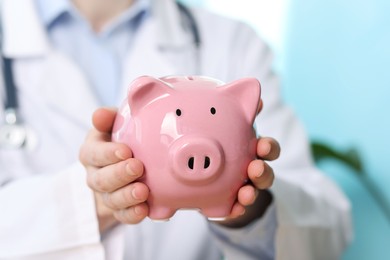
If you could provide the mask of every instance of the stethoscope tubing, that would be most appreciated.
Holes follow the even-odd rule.
[[[193,15],[189,9],[183,4],[179,2],[177,2],[177,5],[180,11],[188,20],[191,33],[193,38],[193,42],[197,50],[198,48],[199,50],[201,43],[201,39],[197,24],[195,19]]]
[[[5,87],[6,96],[5,105],[4,104],[5,111],[12,109],[16,111],[18,108],[18,103],[15,82],[14,82],[12,66],[12,59],[2,56],[3,66],[3,71]]]

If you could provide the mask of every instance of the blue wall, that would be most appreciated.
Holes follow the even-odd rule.
[[[304,122],[312,138],[322,140],[342,150],[352,146],[358,148],[363,158],[365,171],[390,201],[390,151],[390,1],[386,0],[359,1],[337,0],[320,1],[316,0],[296,0],[291,2],[287,26],[285,67],[282,72],[285,97]],[[349,169],[331,162],[319,165],[342,186],[353,203],[355,234],[355,241],[345,254],[345,259],[390,259],[390,222],[386,220],[375,202],[356,179],[353,172]]]

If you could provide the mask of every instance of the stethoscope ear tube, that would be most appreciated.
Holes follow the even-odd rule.
[[[198,25],[194,16],[190,10],[183,4],[179,1],[176,1],[177,6],[180,12],[184,15],[185,19],[187,19],[190,32],[191,32],[193,38],[193,42],[195,47],[195,67],[194,71],[196,75],[201,75],[201,60],[200,53],[201,43],[202,43]]]
[[[201,42],[200,34],[198,28],[196,21],[194,17],[188,8],[180,2],[176,2],[179,9],[182,14],[188,19],[190,30],[192,34],[194,43],[196,48],[200,48]]]
[[[16,92],[16,88],[13,77],[12,66],[12,59],[2,56],[3,64],[3,70],[4,80],[6,91],[6,100],[5,107],[4,105],[5,110],[12,109],[16,112],[18,108],[17,96]]]

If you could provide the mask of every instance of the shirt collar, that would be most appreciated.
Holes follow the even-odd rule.
[[[35,0],[38,13],[43,23],[46,27],[50,27],[60,17],[65,14],[73,14],[77,13],[77,12],[73,4],[68,0]],[[114,24],[117,24],[121,22],[126,20],[130,20],[135,17],[144,12],[150,10],[151,4],[151,0],[136,0],[131,7],[115,19],[114,20]],[[112,27],[110,23],[109,27]]]
[[[65,0],[35,0],[38,13],[39,17],[40,15],[41,20],[46,27],[49,27],[56,19],[62,15],[62,14],[71,12],[72,8],[71,4],[69,1]]]

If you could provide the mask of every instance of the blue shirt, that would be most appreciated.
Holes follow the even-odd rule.
[[[84,73],[91,86],[92,86],[101,105],[108,106],[117,105],[119,100],[118,96],[123,66],[123,60],[125,55],[131,47],[135,33],[148,11],[150,4],[148,0],[137,0],[132,4],[130,8],[112,20],[99,32],[95,32],[87,21],[74,6],[70,0],[35,0],[38,12],[43,22],[47,29],[49,38],[54,47],[69,56],[73,61]]]

